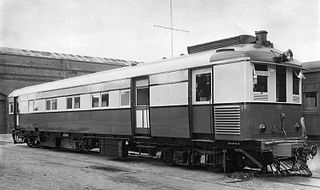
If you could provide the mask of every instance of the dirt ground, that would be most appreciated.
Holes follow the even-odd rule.
[[[123,160],[117,160],[102,156],[98,153],[90,153],[88,154],[50,149],[30,148],[23,144],[14,144],[0,139],[0,190],[11,189],[143,189],[173,189],[177,190],[202,189],[275,189],[320,189],[320,156],[314,162],[313,171],[314,175],[310,178],[304,177],[276,177],[260,178],[254,177],[249,180],[239,182],[232,178],[227,177],[223,174],[215,173],[202,169],[197,168],[171,167],[164,164],[161,161],[147,158],[130,158]]]

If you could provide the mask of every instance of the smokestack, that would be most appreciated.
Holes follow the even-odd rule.
[[[262,31],[257,31],[255,32],[256,38],[256,44],[261,45],[267,45],[267,36],[268,32],[264,30],[260,30]]]

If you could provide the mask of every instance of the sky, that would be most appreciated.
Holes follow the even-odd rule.
[[[28,0],[0,0],[0,47],[5,47],[44,51],[111,58],[148,62],[171,56],[171,31],[153,26],[158,25],[170,27],[170,0]],[[172,0],[172,13],[173,27],[190,32],[173,32],[174,46],[174,56],[187,53],[187,46],[203,43],[244,34],[255,35],[255,31],[262,30],[268,30],[268,38],[277,49],[284,51],[288,49],[292,50],[295,58],[303,62],[320,60],[320,9],[319,0]]]

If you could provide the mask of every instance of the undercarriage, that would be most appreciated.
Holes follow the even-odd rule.
[[[257,172],[264,175],[271,176],[286,176],[291,175],[310,176],[313,175],[307,165],[307,160],[313,158],[317,153],[317,148],[304,140],[288,140],[261,142],[255,141],[242,146],[242,142],[233,143],[228,147],[226,142],[214,142],[199,144],[194,144],[190,143],[186,145],[162,144],[156,142],[150,141],[145,142],[128,138],[115,137],[85,136],[78,134],[70,136],[65,134],[29,132],[14,131],[13,138],[15,143],[27,143],[28,146],[46,146],[56,148],[70,149],[80,151],[89,151],[95,148],[99,148],[101,154],[117,157],[125,157],[130,156],[130,152],[147,155],[154,158],[159,158],[170,165],[176,165],[204,167],[215,172],[224,172],[251,171]],[[260,143],[263,145],[258,150],[256,145]]]

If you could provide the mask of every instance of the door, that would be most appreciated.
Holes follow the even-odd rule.
[[[134,80],[134,96],[133,94],[134,102],[134,110],[133,108],[134,114],[134,121],[135,131],[134,131],[136,135],[150,135],[150,121],[149,100],[149,79],[146,77],[142,78],[138,78]]]
[[[197,139],[210,139],[214,136],[213,123],[213,67],[208,67],[204,68],[192,69],[191,79],[192,83],[191,87],[192,89],[192,95],[191,93],[192,99],[192,138]]]

